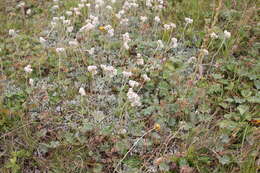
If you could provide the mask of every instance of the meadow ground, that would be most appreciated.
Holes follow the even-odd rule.
[[[255,0],[52,0],[0,0],[0,173],[7,173],[111,173],[221,173],[257,173],[260,169],[260,105],[260,67],[259,54],[260,42],[259,3]]]

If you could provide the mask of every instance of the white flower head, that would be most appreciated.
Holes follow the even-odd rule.
[[[113,77],[116,75],[117,75],[117,71],[113,66],[109,66],[101,64],[100,66],[101,68],[105,73],[106,74],[110,77],[112,78]]]
[[[137,87],[140,85],[139,82],[137,82],[133,80],[129,80],[129,84],[132,88]]]
[[[81,9],[85,7],[85,4],[81,3],[79,3],[78,6],[79,9]]]
[[[154,20],[156,21],[154,22],[160,23],[160,21],[161,21],[159,16],[155,16]]]
[[[127,50],[131,49],[130,48],[128,44],[128,42],[124,42],[123,45],[123,47]]]
[[[96,28],[94,27],[96,26],[91,23],[87,23],[85,26],[81,27],[79,31],[81,32],[86,31],[88,31],[94,28]]]
[[[15,36],[17,35],[16,31],[14,29],[10,29],[9,31],[9,35],[14,37]]]
[[[79,44],[77,40],[71,40],[73,41],[69,41],[69,45],[72,46],[78,46]]]
[[[67,32],[71,33],[73,31],[74,27],[73,26],[69,26],[68,28],[67,26]]]
[[[142,77],[144,80],[145,81],[150,81],[151,79],[146,75],[148,74],[143,74]]]
[[[68,16],[72,16],[73,12],[71,11],[66,11],[66,15]]]
[[[123,71],[122,73],[124,77],[128,78],[132,76],[133,75],[132,72]]]
[[[226,30],[224,32],[224,36],[227,40],[228,39],[231,37],[231,33]]]
[[[56,52],[59,53],[61,53],[65,51],[65,48],[56,48]]]
[[[162,41],[162,40],[158,40],[157,42],[158,48],[162,49],[163,47],[164,49],[164,45]]]
[[[143,22],[147,21],[148,18],[145,16],[140,16],[140,17],[141,22],[145,23]]]
[[[30,10],[29,8],[26,12],[27,15],[30,15],[32,12],[31,8]]]
[[[123,19],[121,19],[120,24],[125,26],[128,25],[129,19],[125,18]]]
[[[39,40],[41,44],[46,44],[47,41],[42,37],[39,37]]]
[[[55,10],[59,9],[59,6],[57,5],[53,5],[55,6],[52,6],[51,10]]]
[[[25,6],[25,2],[21,1],[17,6],[17,7],[21,7],[20,8]]]
[[[87,68],[89,72],[90,72],[94,75],[95,74],[97,74],[97,67],[95,66],[88,66]]]
[[[84,88],[82,87],[80,87],[79,92],[80,95],[82,96],[86,96],[86,93]]]
[[[87,51],[90,55],[94,55],[95,49],[93,46],[91,49],[87,50]]]
[[[31,65],[26,65],[28,66],[24,67],[24,71],[27,73],[31,73],[33,70],[31,67]]]
[[[142,58],[138,58],[136,62],[137,65],[144,65],[144,60]]]
[[[209,53],[207,49],[203,49],[200,51],[204,54],[202,55],[208,55]]]
[[[129,33],[127,31],[126,33],[121,36],[123,36],[123,40],[124,42],[128,42],[131,41],[130,36],[129,38]]]
[[[111,37],[115,36],[114,35],[114,29],[113,28],[108,30],[108,35]]]
[[[213,31],[210,35],[211,38],[213,39],[217,39],[218,37],[218,35],[214,32]]]
[[[127,95],[129,102],[130,100],[131,106],[135,107],[133,106],[141,106],[140,98],[137,93],[134,92],[132,88],[129,88]]]
[[[171,37],[172,47],[174,48],[178,47],[178,42],[177,38],[173,37],[172,39]]]
[[[29,80],[29,85],[32,86],[34,85],[34,81],[31,77]]]
[[[60,16],[59,19],[61,20],[65,20],[65,16]]]
[[[190,63],[194,62],[195,60],[196,62],[196,57],[193,56],[189,58],[187,62]]]
[[[185,17],[185,22],[188,24],[192,24],[193,23],[193,19]]]
[[[146,6],[148,7],[152,7],[152,0],[146,0]]]
[[[110,10],[114,9],[109,5],[108,6],[107,4],[106,9]]]

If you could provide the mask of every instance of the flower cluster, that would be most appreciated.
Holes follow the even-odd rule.
[[[129,33],[125,33],[124,35],[123,33],[123,46],[127,51],[129,48],[128,42],[131,41],[130,36],[129,38]]]
[[[117,75],[117,71],[113,66],[109,66],[105,65],[101,64],[103,65],[100,65],[101,69],[105,72],[105,74],[112,78],[113,77]]]
[[[134,92],[132,88],[129,88],[128,93],[127,91],[127,96],[130,102],[131,102],[131,106],[134,106],[132,107],[137,106],[141,106],[140,98],[137,93]]]

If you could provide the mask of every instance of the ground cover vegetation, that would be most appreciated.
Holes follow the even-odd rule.
[[[259,17],[259,7],[256,0],[28,0],[24,1],[14,0],[0,0],[0,173],[57,173],[61,172],[76,173],[140,173],[156,172],[173,173],[223,173],[227,172],[256,173],[260,170],[259,150],[260,146],[260,104]]]

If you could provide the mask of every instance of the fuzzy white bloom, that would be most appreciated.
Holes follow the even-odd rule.
[[[72,20],[63,20],[63,24],[68,25],[70,25],[71,21]]]
[[[176,28],[176,24],[172,23],[168,24],[164,24],[163,27],[164,25],[164,29],[169,30],[175,28]]]
[[[132,76],[133,75],[132,72],[123,71],[123,73],[122,71],[123,76],[127,78]]]
[[[188,24],[192,24],[193,23],[193,19],[185,17],[185,22]]]
[[[53,17],[52,20],[53,21],[57,22],[60,18],[58,17]]]
[[[132,107],[137,106],[141,106],[140,98],[137,93],[134,92],[132,88],[129,88],[127,95],[128,98],[131,103],[131,106],[134,106]]]
[[[86,31],[88,31],[96,27],[91,23],[86,24],[85,26],[81,27],[79,31],[81,32]]]
[[[78,3],[78,8],[81,9],[85,7],[85,4],[81,3],[79,5]]]
[[[204,54],[202,55],[208,55],[209,53],[207,49],[203,49],[200,51]]]
[[[104,4],[104,1],[102,0],[95,0],[95,3],[100,6]]]
[[[91,72],[93,74],[97,74],[97,67],[95,66],[88,66],[87,68],[89,72]]]
[[[213,31],[210,35],[211,38],[213,39],[217,39],[218,37],[218,35],[214,32]]]
[[[24,71],[27,73],[31,73],[33,70],[31,67],[31,65],[26,65],[28,66],[24,67]]]
[[[144,80],[145,81],[150,81],[151,79],[146,75],[148,74],[143,74],[142,77]]]
[[[190,63],[194,62],[195,60],[196,62],[196,57],[192,56],[194,57],[190,57],[187,62]]]
[[[86,7],[90,7],[91,5],[92,4],[88,3],[87,2]]]
[[[129,80],[129,84],[132,88],[137,87],[140,85],[139,82],[137,82],[133,80]]]
[[[108,6],[107,4],[106,9],[110,10],[114,9],[109,5]]]
[[[76,16],[80,16],[81,14],[81,12],[79,11],[75,11]]]
[[[105,65],[101,64],[103,65],[100,65],[101,69],[107,74],[108,74],[108,76],[112,78],[113,77],[116,75],[117,75],[117,71],[113,66],[109,66]]]
[[[83,3],[87,2],[87,0],[81,0],[82,4]]]
[[[145,23],[143,22],[147,21],[148,18],[145,16],[140,16],[140,17],[141,22]]]
[[[31,9],[28,9],[26,12],[27,15],[30,15],[32,11]]]
[[[39,37],[39,40],[41,44],[46,44],[47,41],[42,37]]]
[[[80,95],[82,96],[86,96],[86,93],[84,88],[82,87],[80,87],[79,92]]]
[[[113,28],[112,27],[111,25],[107,25],[103,28],[107,31],[109,30]]]
[[[17,34],[15,30],[14,29],[10,29],[9,31],[9,35],[12,36],[16,36]]]
[[[29,80],[29,85],[32,86],[34,85],[34,81],[31,77]]]
[[[51,21],[51,24],[53,27],[57,25],[57,22]]]
[[[231,37],[231,33],[226,30],[224,32],[224,36],[227,40],[228,39]]]
[[[154,20],[156,21],[154,22],[160,23],[161,20],[160,20],[159,16],[155,16]]]
[[[108,30],[108,35],[111,37],[115,36],[114,35],[114,29],[113,28]]]
[[[92,20],[92,24],[95,26],[97,26],[99,23],[99,18],[95,16],[91,15],[88,17]]]
[[[142,55],[139,53],[137,53],[137,57],[140,58],[141,58]]]
[[[171,28],[169,24],[165,24],[163,25],[164,29],[168,30],[172,29]]]
[[[178,42],[177,38],[173,37],[172,39],[171,37],[172,46],[173,48],[177,48],[178,46]]]
[[[58,5],[55,5],[50,9],[53,10],[59,9],[59,6]]]
[[[162,40],[158,40],[157,42],[158,48],[162,49],[163,47],[164,49],[164,45],[162,41]]]
[[[127,31],[126,33],[121,36],[123,36],[123,40],[124,42],[128,42],[131,41],[130,36],[129,38],[129,33]]]
[[[144,60],[142,58],[138,58],[140,59],[137,59],[136,64],[139,65],[144,65]]]
[[[72,40],[74,41],[69,41],[69,45],[72,46],[78,46],[79,44],[77,40]]]
[[[172,23],[168,24],[172,27],[170,28],[176,28],[176,24],[174,23]]]
[[[129,19],[125,18],[123,19],[121,19],[120,24],[123,25],[127,26],[128,24]]]
[[[95,48],[93,47],[90,49],[86,51],[91,55],[94,55]]]
[[[119,20],[123,15],[124,13],[125,15],[125,11],[124,10],[120,10],[116,15],[116,16]]]
[[[17,7],[21,7],[20,8],[25,6],[25,2],[21,1],[17,6]]]
[[[73,8],[74,13],[75,12],[81,10],[78,8]]]
[[[127,50],[131,49],[130,48],[128,44],[128,42],[124,42],[123,45],[123,47]]]
[[[115,3],[117,1],[115,0],[111,0],[111,3]]]
[[[59,0],[53,0],[53,2],[59,2]]]
[[[74,27],[73,26],[69,26],[68,28],[67,26],[67,32],[71,33],[73,31]]]
[[[59,53],[64,52],[66,50],[63,48],[56,48],[56,52]]]
[[[59,19],[61,20],[65,20],[65,16],[60,16]]]
[[[148,7],[152,7],[152,3],[151,0],[146,0],[146,6]]]

